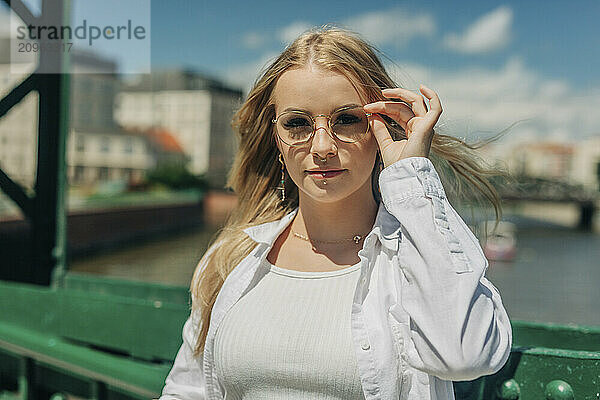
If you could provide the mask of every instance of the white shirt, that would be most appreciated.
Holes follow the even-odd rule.
[[[363,392],[351,332],[351,309],[353,296],[360,273],[360,264],[333,271],[298,271],[277,267],[264,260],[265,266],[269,271],[253,288],[234,305],[224,318],[215,335],[215,366],[219,380],[225,389],[225,400],[258,400],[275,399],[298,400],[364,400]]]
[[[488,264],[477,239],[448,201],[437,172],[427,157],[409,157],[398,161],[387,167],[380,173],[379,182],[382,199],[373,228],[365,239],[359,252],[361,271],[354,294],[351,312],[351,330],[365,400],[408,399],[454,399],[452,381],[470,380],[498,372],[510,356],[512,340],[511,324],[498,290],[484,277]],[[213,306],[204,352],[200,360],[192,357],[191,353],[200,321],[198,313],[192,312],[182,331],[183,342],[165,383],[160,400],[175,399],[223,399],[224,392],[216,373],[214,351],[216,330],[232,306],[264,277],[267,268],[260,268],[276,239],[297,214],[297,208],[279,220],[257,225],[244,230],[258,245],[227,276]],[[208,250],[205,256],[216,247],[218,243]]]

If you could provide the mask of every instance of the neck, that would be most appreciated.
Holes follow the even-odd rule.
[[[308,196],[301,192],[299,194],[299,210],[292,224],[292,231],[305,235],[314,240],[339,240],[352,238],[356,235],[366,236],[372,228],[377,214],[378,206],[371,192],[371,182],[369,178],[363,187],[344,199],[333,202],[322,202]]]

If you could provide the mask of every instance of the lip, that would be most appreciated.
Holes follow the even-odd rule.
[[[325,170],[307,170],[306,172],[311,176],[317,179],[330,178],[337,176],[341,174],[347,170],[344,169],[329,169]]]
[[[315,169],[307,170],[305,171],[311,173],[313,172],[318,173],[325,172],[342,171],[345,169],[336,169],[330,168],[332,169]]]

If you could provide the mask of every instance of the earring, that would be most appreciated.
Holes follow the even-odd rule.
[[[284,164],[281,153],[280,152],[278,158],[281,165],[281,176],[280,185],[276,188],[280,190],[281,202],[285,201],[285,179],[284,168]]]

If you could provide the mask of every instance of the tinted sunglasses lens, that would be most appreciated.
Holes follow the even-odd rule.
[[[363,109],[359,107],[340,111],[332,116],[331,122],[333,131],[340,140],[351,142],[359,141],[364,137],[368,130],[368,118]]]
[[[307,141],[311,134],[313,128],[311,119],[308,116],[301,113],[293,112],[289,112],[281,115],[277,122],[277,131],[283,141],[289,144],[299,144]]]

